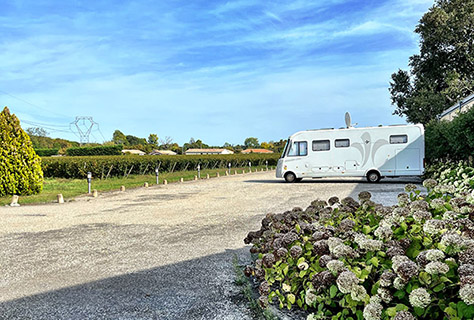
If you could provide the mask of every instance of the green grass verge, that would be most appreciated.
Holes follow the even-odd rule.
[[[20,196],[19,204],[31,204],[50,203],[56,201],[58,194],[62,194],[66,201],[78,196],[86,194],[88,189],[87,180],[82,179],[45,178],[43,190],[40,194],[28,196]],[[146,181],[150,186],[156,184],[156,177],[153,175],[129,175],[131,176],[120,178],[112,178],[100,180],[93,179],[92,184],[92,189],[96,189],[99,192],[104,192],[118,190],[124,185],[126,189],[135,188],[143,186]],[[182,178],[186,181],[193,180],[195,175],[197,175],[197,171],[179,171],[177,172],[160,174],[159,179],[161,185],[165,179],[170,183],[177,182]],[[225,176],[226,169],[209,169],[201,171],[201,179],[206,177],[208,173],[211,178],[216,177],[218,172],[221,176]],[[11,196],[0,197],[0,205],[3,206],[11,203]],[[233,176],[235,169],[240,175],[244,169],[248,174],[248,168],[232,168],[231,173]],[[265,167],[253,167],[252,172],[256,169],[259,171]]]

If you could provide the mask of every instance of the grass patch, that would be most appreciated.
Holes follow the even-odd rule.
[[[236,277],[234,281],[236,285],[240,287],[242,294],[248,302],[248,305],[255,319],[262,320],[279,320],[279,318],[272,313],[270,309],[266,308],[262,308],[257,301],[258,296],[255,291],[251,284],[249,279],[244,275],[242,266],[238,265],[238,259],[236,255],[234,255],[233,260],[233,264]]]
[[[57,200],[57,194],[62,194],[66,201],[81,195],[87,194],[88,188],[87,179],[46,178],[43,186],[43,190],[40,194],[28,196],[20,196],[19,204],[29,204],[50,203]],[[156,177],[153,175],[129,175],[131,176],[119,178],[117,177],[102,180],[98,179],[92,181],[92,189],[96,189],[100,192],[119,190],[122,185],[127,189],[142,187],[146,181],[150,185],[156,185]],[[168,183],[177,182],[182,178],[186,181],[193,180],[195,175],[197,175],[197,171],[178,171],[171,173],[160,173],[159,180],[160,185],[166,179]],[[207,169],[201,171],[201,179],[206,178],[207,173],[212,178],[216,177],[218,172],[222,176],[226,174],[226,169]],[[0,205],[6,205],[11,203],[11,196],[0,197]],[[233,175],[236,169],[240,175],[244,169],[248,174],[248,167],[246,168],[232,168],[231,173]],[[263,167],[253,167],[252,172],[256,169],[260,171]]]

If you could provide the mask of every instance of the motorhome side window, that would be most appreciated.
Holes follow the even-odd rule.
[[[290,149],[288,153],[288,156],[306,156],[308,152],[307,149],[307,143],[306,141],[303,141],[299,142],[293,142]]]
[[[336,139],[335,142],[335,147],[338,148],[345,148],[350,146],[350,140],[348,139]]]
[[[391,135],[389,141],[390,139],[390,144],[402,144],[407,143],[408,139],[407,135]]]
[[[315,151],[325,151],[330,150],[330,141],[328,140],[314,140],[312,143],[312,150]]]

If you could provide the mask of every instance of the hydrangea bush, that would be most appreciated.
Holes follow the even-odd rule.
[[[415,185],[407,185],[405,191],[398,196],[398,205],[389,207],[374,203],[369,192],[360,192],[358,202],[352,198],[339,199],[334,196],[327,201],[316,200],[305,210],[298,208],[279,214],[268,214],[262,221],[262,229],[248,234],[244,243],[253,243],[251,251],[256,257],[254,263],[245,269],[246,276],[253,276],[259,285],[260,304],[276,303],[280,308],[297,306],[308,311],[308,319],[364,319],[368,320],[387,319],[403,320],[416,319],[474,319],[474,191],[457,193],[447,186],[439,186],[435,180],[425,180],[424,185],[430,193],[422,195]]]
[[[429,166],[426,171],[426,175],[440,182],[438,188],[444,186],[448,186],[449,190],[454,190],[455,194],[459,194],[466,191],[472,190],[474,187],[474,168],[472,160],[461,161],[457,162],[441,162]]]

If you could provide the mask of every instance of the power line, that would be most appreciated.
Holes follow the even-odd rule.
[[[67,118],[67,116],[54,111],[52,111],[38,105],[32,103],[24,99],[7,92],[3,90],[0,90],[0,92],[13,98],[23,102],[31,106],[41,109],[46,112],[55,114]]]
[[[20,120],[23,122],[33,125],[40,126],[57,127],[64,127],[68,128],[70,126],[68,125],[62,125],[50,124],[42,123],[34,121],[26,120]]]

